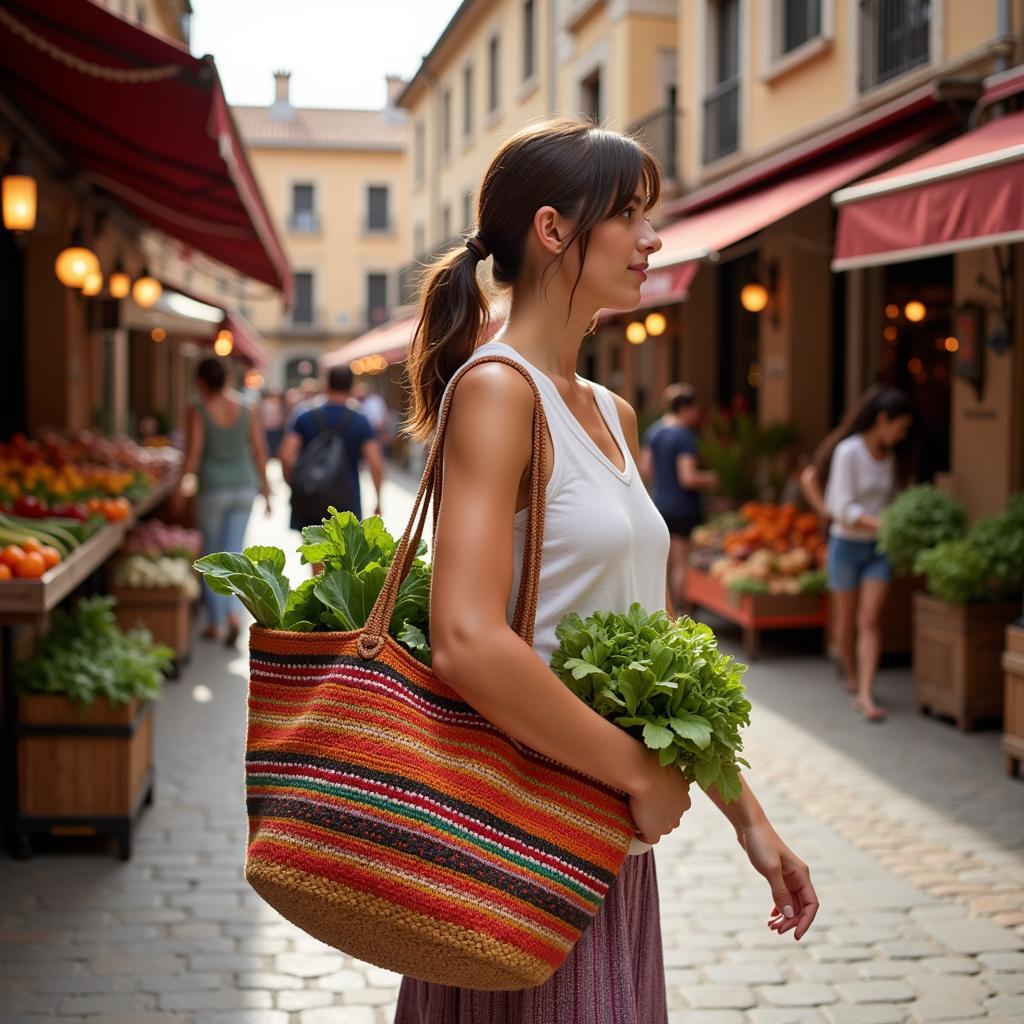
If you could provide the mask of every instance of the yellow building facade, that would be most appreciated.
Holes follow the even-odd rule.
[[[409,180],[407,144],[408,117],[390,102],[404,83],[397,79],[388,80],[389,104],[379,110],[348,110],[297,108],[290,103],[288,72],[275,74],[275,102],[269,106],[232,108],[261,189],[284,244],[293,271],[295,287],[292,308],[286,309],[278,297],[248,288],[239,305],[265,339],[268,355],[266,386],[283,388],[311,375],[320,357],[387,319],[398,302],[398,271],[407,260],[410,247]]]

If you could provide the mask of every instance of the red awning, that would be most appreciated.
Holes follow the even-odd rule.
[[[20,113],[53,142],[84,177],[146,223],[251,277],[281,289],[290,302],[291,278],[288,263],[254,179],[211,58],[195,59],[180,45],[133,25],[91,0],[5,0],[0,10],[0,89]]]
[[[256,369],[264,369],[267,364],[267,356],[262,337],[252,324],[246,318],[236,311],[226,311],[219,330],[227,330],[231,332],[233,343],[233,355],[245,359]]]
[[[382,356],[389,362],[400,362],[406,358],[408,346],[412,339],[418,318],[418,313],[399,317],[376,327],[353,341],[326,355],[320,361],[321,368],[327,368],[337,365],[349,364],[358,359],[377,355]]]
[[[999,118],[894,169],[836,193],[833,200],[840,208],[833,269],[839,270],[897,262],[1024,240],[1024,111]]]

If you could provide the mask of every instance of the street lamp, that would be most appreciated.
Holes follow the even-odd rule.
[[[142,308],[151,308],[159,299],[163,290],[160,282],[148,274],[148,270],[144,268],[142,276],[132,285],[132,295],[135,302]]]
[[[118,263],[109,278],[108,282],[108,286],[111,297],[117,299],[125,298],[131,290],[131,280],[128,274],[125,273],[120,263]]]
[[[82,294],[89,297],[97,296],[101,291],[103,284],[103,274],[98,270],[88,274],[82,284]]]
[[[655,311],[647,315],[644,323],[645,329],[648,335],[655,337],[662,335],[665,331],[667,327],[667,318],[660,312]]]
[[[221,357],[229,356],[233,350],[233,336],[231,331],[225,328],[220,330],[214,342],[214,350],[217,355]]]
[[[55,262],[55,274],[66,287],[81,288],[89,275],[100,272],[99,260],[95,254],[83,244],[81,229],[76,228],[72,233],[71,244],[60,252]]]
[[[627,325],[625,332],[627,340],[632,344],[637,345],[641,344],[647,339],[647,330],[643,323],[639,321],[634,321]]]

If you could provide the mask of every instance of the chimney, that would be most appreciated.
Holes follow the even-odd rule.
[[[280,70],[274,72],[275,92],[274,104],[290,105],[289,92],[290,71]]]
[[[398,98],[408,83],[400,76],[391,74],[386,76],[387,96],[387,108],[394,108]]]

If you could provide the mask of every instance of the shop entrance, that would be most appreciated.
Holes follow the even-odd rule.
[[[928,481],[950,469],[951,375],[952,356],[958,346],[952,331],[954,265],[952,255],[892,265],[885,269],[883,296],[884,305],[882,338],[878,356],[877,380],[904,390],[912,399],[916,414],[913,471],[918,481]]]

